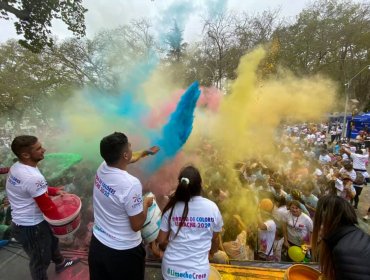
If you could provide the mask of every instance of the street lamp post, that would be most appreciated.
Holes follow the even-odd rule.
[[[370,70],[370,64],[368,65],[367,65],[363,68],[350,79],[349,79],[347,83],[343,84],[345,85],[345,98],[346,96],[345,103],[345,107],[343,125],[343,131],[342,129],[343,134],[342,136],[344,139],[347,135],[347,114],[349,98],[349,91],[352,81],[365,70]]]

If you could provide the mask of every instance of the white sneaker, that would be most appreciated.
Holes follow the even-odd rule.
[[[370,220],[369,219],[369,215],[367,215],[362,218],[366,221]]]

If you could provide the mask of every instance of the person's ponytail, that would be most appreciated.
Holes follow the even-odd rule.
[[[186,221],[187,216],[189,211],[189,207],[188,204],[192,196],[200,195],[201,189],[201,185],[202,181],[199,172],[195,167],[191,166],[186,166],[180,173],[178,180],[178,185],[174,194],[171,196],[169,201],[162,211],[162,216],[170,209],[170,213],[168,217],[168,223],[170,226],[173,212],[176,203],[180,201],[184,203],[184,208],[181,219],[179,223],[178,229],[175,235],[175,238]]]

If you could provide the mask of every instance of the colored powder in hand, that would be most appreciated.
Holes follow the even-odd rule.
[[[78,154],[70,153],[51,153],[46,155],[45,156],[44,160],[41,164],[40,168],[43,174],[47,180],[53,180],[58,178],[63,175],[64,172],[82,160],[82,156]]]

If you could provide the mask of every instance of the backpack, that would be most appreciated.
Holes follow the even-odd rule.
[[[363,174],[361,173],[363,172],[357,171],[356,172],[356,178],[353,182],[354,185],[359,185],[359,186],[364,184],[365,182],[365,178]]]

